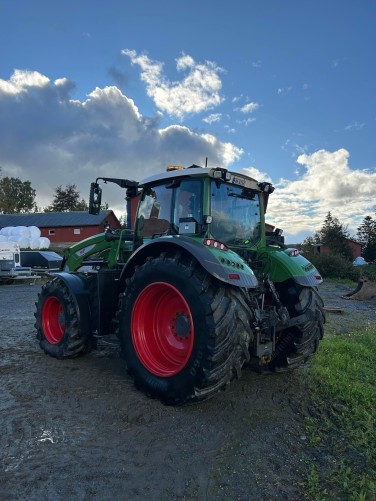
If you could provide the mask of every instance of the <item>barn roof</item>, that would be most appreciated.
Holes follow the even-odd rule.
[[[49,227],[92,226],[97,226],[101,224],[109,217],[111,213],[116,217],[111,210],[105,210],[96,215],[92,215],[85,211],[57,212],[36,213],[22,214],[13,214],[9,215],[5,214],[0,214],[0,228],[11,226],[37,226],[38,228]]]

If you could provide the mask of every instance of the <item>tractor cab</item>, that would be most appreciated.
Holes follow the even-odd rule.
[[[224,169],[206,169],[195,166],[186,169],[174,167],[163,175],[155,176],[146,179],[139,184],[143,188],[136,219],[136,236],[142,239],[150,239],[166,235],[186,235],[199,238],[212,238],[229,246],[240,246],[249,247],[257,245],[263,238],[263,231],[264,215],[267,197],[266,191],[272,192],[272,186],[266,182],[261,185],[254,180],[239,174],[234,174]]]

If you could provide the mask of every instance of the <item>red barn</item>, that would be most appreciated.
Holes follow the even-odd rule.
[[[362,247],[361,244],[351,239],[346,239],[346,243],[349,248],[351,249],[353,256],[354,259],[361,256]],[[317,253],[323,254],[327,254],[331,252],[331,249],[329,245],[321,244],[317,244],[313,246],[317,249]]]
[[[108,225],[112,228],[117,229],[121,227],[120,223],[116,216],[112,210],[105,210],[96,215],[91,215],[85,211],[57,212],[36,213],[22,214],[11,214],[13,215],[0,214],[0,229],[5,227],[14,226],[37,226],[41,231],[41,236],[49,238],[51,242],[52,247],[58,245],[63,246],[79,241],[96,234],[103,232],[106,225]]]

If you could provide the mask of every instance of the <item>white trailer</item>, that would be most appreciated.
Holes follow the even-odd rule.
[[[19,245],[14,242],[4,242],[0,241],[0,281],[10,283],[14,280],[29,279],[35,279],[40,277],[34,274],[30,267],[23,267],[21,263],[21,254]]]

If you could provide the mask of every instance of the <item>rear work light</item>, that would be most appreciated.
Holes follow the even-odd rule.
[[[288,254],[291,257],[295,257],[300,255],[300,253],[298,249],[293,249],[289,251]]]
[[[228,247],[223,243],[219,241],[212,239],[204,239],[203,244],[209,247],[211,247],[220,250],[227,251],[228,249]]]

